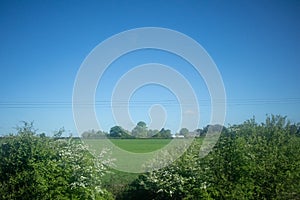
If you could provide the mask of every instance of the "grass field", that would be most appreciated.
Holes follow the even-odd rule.
[[[160,149],[166,145],[172,140],[170,139],[110,139],[109,141],[111,142],[118,147],[124,150],[135,153],[142,153],[151,152]],[[98,139],[94,140],[90,140],[86,143],[94,146],[98,146],[98,148],[104,147],[106,142],[105,143],[103,139]]]
[[[92,148],[96,150],[100,150],[105,147],[109,147],[110,148],[114,145],[126,151],[134,153],[146,153],[155,151],[160,149],[169,144],[173,139],[155,139],[149,138],[151,139],[112,139],[108,140],[102,139],[87,139],[83,141]],[[103,178],[103,183],[105,187],[110,191],[116,195],[121,194],[131,182],[135,180],[140,174],[138,173],[131,173],[115,170],[117,169],[111,169],[111,173],[106,174]],[[129,162],[134,162],[129,159],[120,160],[122,156],[114,154],[112,156],[117,158],[116,165],[125,165]],[[184,139],[175,139],[179,142],[184,142]]]
[[[87,139],[83,141],[93,149],[100,150],[106,147],[111,148],[111,143],[116,146],[124,150],[134,153],[145,153],[154,151],[159,149],[170,143],[171,139],[112,139],[108,140],[102,139]],[[111,169],[111,173],[106,174],[103,178],[103,184],[105,188],[109,191],[118,196],[124,192],[130,183],[136,179],[140,174],[124,172],[113,169]],[[129,159],[127,162],[131,162]]]
[[[115,144],[117,146],[127,151],[133,152],[136,153],[142,153],[151,152],[159,149],[163,147],[168,144],[171,140],[172,139],[122,139],[120,140],[116,139],[112,139],[111,142]]]

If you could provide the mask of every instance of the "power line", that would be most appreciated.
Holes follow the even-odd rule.
[[[129,102],[124,100],[119,100],[112,102],[111,100],[96,100],[94,104],[93,103],[79,102],[74,102],[73,104],[77,106],[83,107],[88,107],[92,106],[99,107],[110,108],[113,103],[113,107],[125,107],[125,109],[128,105],[131,107],[148,107],[154,104],[160,104],[164,106],[190,106],[195,105],[187,100],[186,100],[184,104],[177,101],[173,99],[166,99],[162,100],[130,100]],[[223,104],[226,102],[226,106],[246,106],[274,104],[300,104],[300,98],[294,97],[290,97],[288,98],[277,98],[267,99],[259,98],[237,99],[226,99],[226,101],[223,99],[217,99],[212,102],[218,104]],[[33,108],[37,109],[50,108],[72,108],[72,102],[70,101],[0,101],[0,109],[14,109]],[[211,99],[199,99],[198,102],[199,106],[211,106]]]

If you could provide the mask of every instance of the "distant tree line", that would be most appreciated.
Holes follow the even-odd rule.
[[[208,125],[202,129],[197,129],[191,132],[187,128],[183,128],[177,133],[173,135],[169,129],[162,128],[161,130],[154,129],[148,129],[147,125],[145,122],[141,121],[137,123],[137,124],[132,130],[131,132],[127,130],[120,126],[115,126],[110,129],[109,133],[101,130],[96,131],[92,129],[93,130],[86,131],[81,134],[82,138],[86,139],[90,139],[113,138],[131,139],[138,138],[170,138],[175,137],[179,138],[200,137],[205,136],[209,130],[214,132],[217,131],[221,131],[226,129],[227,128],[221,125]]]

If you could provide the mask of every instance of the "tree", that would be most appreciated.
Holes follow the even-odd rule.
[[[203,128],[202,135],[212,134],[217,132],[222,133],[228,132],[227,128],[224,126],[217,124],[213,125],[207,125],[207,126]]]
[[[162,128],[158,133],[152,136],[152,137],[157,138],[171,138],[172,136],[171,131],[168,129],[166,129]]]
[[[95,139],[102,138],[106,138],[108,134],[106,132],[99,130],[100,131],[96,131],[93,129],[89,131],[86,131],[81,134],[82,138],[87,139]]]
[[[95,130],[91,129],[93,130],[87,131],[86,131],[81,134],[82,138],[86,139],[90,138],[88,139],[93,138],[94,138],[96,133]]]
[[[193,132],[195,132],[197,136],[202,137],[200,136],[205,136],[205,134],[203,130],[201,129],[197,129]]]
[[[260,124],[256,123],[254,119],[249,120],[240,125],[231,126],[228,131],[223,132],[218,142],[207,159],[209,163],[209,170],[211,175],[208,182],[210,186],[208,189],[214,199],[299,199],[300,171],[300,142],[299,138],[291,133],[289,122],[284,117],[271,115],[267,117],[265,123]]]
[[[129,131],[127,131],[120,126],[115,126],[111,128],[110,131],[110,135],[109,135],[110,137],[119,138],[132,138],[132,136],[127,132]]]
[[[159,131],[160,130],[154,129],[155,130],[149,129],[147,133],[147,137],[152,137],[158,133]]]
[[[141,121],[137,123],[137,126],[144,127],[146,128],[146,123],[142,121]]]
[[[183,137],[188,137],[189,135],[189,130],[186,128],[182,128],[179,133],[179,134],[185,136]]]
[[[147,127],[145,122],[141,121],[137,123],[136,127],[134,127],[134,129],[132,131],[132,136],[139,137],[139,138],[143,138],[147,137],[147,131],[148,133]]]
[[[103,131],[100,130],[96,132],[96,138],[103,138],[107,137],[108,133],[104,131]]]

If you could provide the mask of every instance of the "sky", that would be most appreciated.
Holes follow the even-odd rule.
[[[0,135],[15,132],[15,126],[21,125],[21,121],[33,121],[38,131],[50,134],[64,126],[67,134],[77,135],[72,108],[73,87],[81,65],[92,50],[102,42],[118,33],[132,29],[146,27],[158,27],[170,29],[183,33],[198,42],[212,58],[220,73],[225,87],[227,103],[225,125],[240,123],[255,116],[257,122],[263,122],[267,114],[279,114],[287,117],[292,122],[300,122],[300,86],[299,82],[300,68],[300,1],[267,1],[176,1],[66,1],[49,1],[1,0],[0,6]],[[169,52],[152,49],[129,52],[113,62],[107,69],[100,80],[95,94],[97,119],[104,131],[109,131],[110,127],[118,124],[114,119],[111,111],[112,95],[115,87],[122,76],[139,65],[150,63],[159,63],[167,65],[185,77],[195,91],[199,106],[200,128],[210,123],[211,113],[211,96],[203,79],[187,61]],[[129,130],[139,121],[144,121],[149,124],[154,121],[163,123],[152,128],[170,128],[174,134],[184,125],[191,129],[188,124],[181,125],[181,103],[171,89],[158,84],[148,84],[135,90],[130,97],[128,106],[120,98],[113,106],[129,110],[132,124],[120,124]],[[171,78],[166,74],[159,73],[159,77]],[[192,119],[196,116],[190,115],[188,119]],[[81,116],[88,120],[89,117]]]

